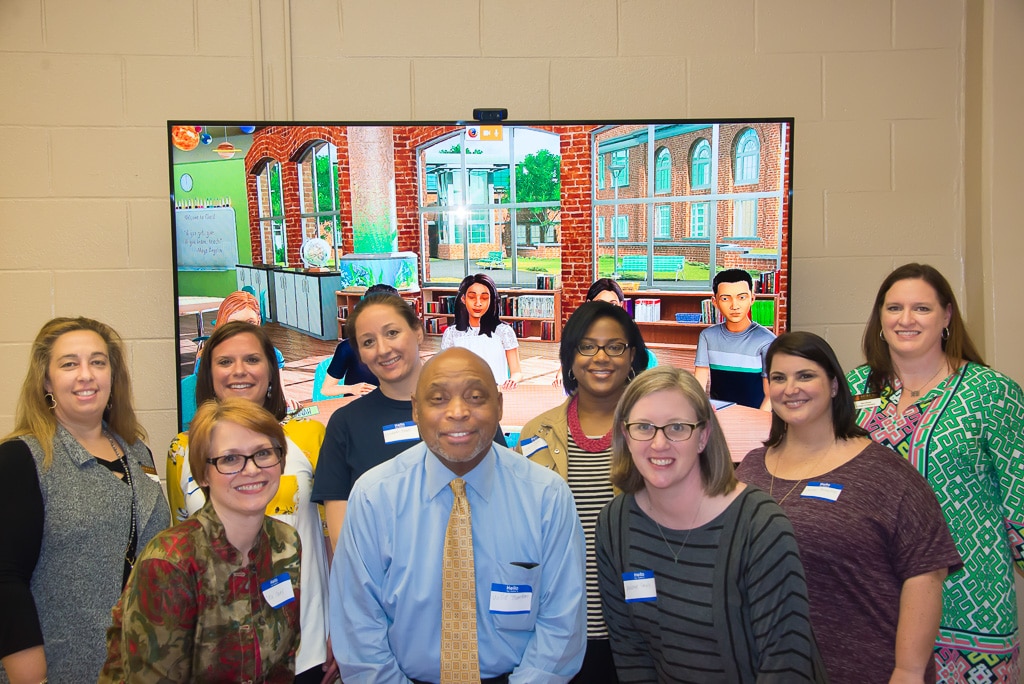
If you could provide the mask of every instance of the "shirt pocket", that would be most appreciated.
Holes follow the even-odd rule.
[[[522,586],[529,586],[531,594],[529,613],[498,613],[492,612],[491,590],[486,594],[488,598],[488,612],[496,629],[502,631],[532,631],[536,623],[540,598],[542,570],[541,565],[525,560],[517,560],[518,566],[508,562],[499,567],[495,577],[490,579],[491,583],[501,585],[516,585],[523,591]],[[527,565],[533,567],[521,567]]]

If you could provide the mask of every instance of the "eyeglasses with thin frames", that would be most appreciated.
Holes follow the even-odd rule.
[[[596,356],[600,350],[604,350],[605,354],[610,357],[618,357],[623,355],[630,346],[622,342],[614,342],[604,345],[598,345],[594,343],[586,342],[582,342],[576,346],[578,353],[584,356],[591,357]]]
[[[213,465],[219,473],[226,475],[236,474],[245,469],[247,463],[250,459],[257,468],[264,469],[274,467],[281,462],[283,451],[281,447],[275,446],[259,450],[252,454],[247,455],[239,454],[228,454],[223,456],[207,459],[207,463]]]
[[[677,422],[659,426],[644,422],[625,423],[625,427],[629,437],[637,441],[652,441],[660,429],[668,441],[681,442],[689,440],[695,430],[704,426],[705,422],[701,421],[696,423]]]

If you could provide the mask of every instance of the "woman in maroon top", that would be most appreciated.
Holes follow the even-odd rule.
[[[869,440],[856,424],[854,403],[836,356],[825,340],[809,332],[794,332],[780,336],[768,347],[766,364],[773,417],[770,434],[764,446],[747,454],[736,473],[740,480],[764,489],[782,506],[793,525],[806,574],[812,623],[830,681],[861,684],[936,681],[932,649],[942,609],[942,581],[962,566],[939,505],[927,482],[902,458]]]

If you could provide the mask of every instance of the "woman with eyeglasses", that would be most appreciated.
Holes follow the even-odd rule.
[[[600,278],[592,283],[585,296],[585,302],[602,301],[616,306],[625,308],[625,297],[622,289],[614,279],[608,278]],[[648,361],[646,368],[652,368],[658,365],[658,360],[653,351],[648,347],[647,351]],[[562,383],[562,370],[559,368],[551,385],[559,387]]]
[[[583,303],[570,317],[563,331],[559,355],[563,372],[563,383],[569,397],[563,404],[529,421],[521,432],[518,450],[532,460],[553,469],[566,479],[574,497],[585,535],[587,550],[586,568],[588,645],[583,667],[573,682],[599,683],[616,681],[607,631],[601,612],[594,548],[594,531],[598,513],[615,494],[609,480],[613,421],[615,406],[630,380],[647,367],[647,351],[639,329],[624,309],[603,301]]]
[[[302,540],[302,644],[297,657],[297,682],[317,683],[336,666],[328,646],[327,615],[327,566],[326,543],[318,507],[311,499],[315,471],[326,428],[319,422],[289,417],[279,369],[274,361],[274,347],[264,329],[249,322],[231,321],[217,327],[205,346],[204,361],[199,368],[196,395],[197,405],[210,400],[244,399],[271,412],[282,424],[285,436],[281,446],[288,453],[278,492],[267,504],[267,514],[294,527]],[[180,433],[170,445],[167,461],[167,490],[173,517],[182,522],[204,507],[208,498],[192,470],[190,453],[192,429],[187,433]]]
[[[963,566],[938,502],[926,480],[903,458],[867,438],[865,430],[857,426],[853,399],[836,356],[826,340],[802,330],[781,335],[768,347],[765,366],[773,415],[770,433],[764,447],[749,452],[736,472],[739,479],[769,492],[792,522],[807,576],[812,620],[831,683],[936,682],[932,647],[939,630],[944,579]]]
[[[704,390],[688,371],[663,366],[643,372],[623,393],[614,416],[611,480],[622,492],[601,511],[597,524],[596,547],[600,593],[620,682],[699,681],[706,684],[761,682],[827,682],[810,622],[805,579],[791,525],[767,493],[736,481],[727,444]]]
[[[149,681],[228,681],[291,682],[294,677],[296,653],[299,642],[300,582],[298,534],[294,528],[266,515],[267,506],[277,494],[285,464],[285,434],[276,417],[249,399],[233,398],[202,403],[191,424],[189,459],[195,482],[203,491],[207,502],[194,516],[162,532],[145,548],[113,613],[113,624],[107,632],[107,658],[99,682]]]

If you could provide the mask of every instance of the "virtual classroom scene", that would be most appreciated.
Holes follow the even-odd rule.
[[[776,334],[787,329],[791,120],[619,123],[332,125],[170,125],[177,275],[179,356],[183,427],[196,407],[190,399],[199,350],[216,323],[217,308],[236,290],[252,294],[259,305],[259,318],[274,340],[288,397],[321,422],[346,401],[323,391],[324,383],[345,382],[326,373],[350,313],[369,285],[393,285],[424,320],[424,359],[436,352],[445,329],[453,323],[459,284],[468,274],[485,273],[496,285],[502,317],[519,339],[522,381],[505,395],[505,421],[512,434],[533,416],[564,401],[557,352],[562,327],[593,281],[610,277],[623,289],[625,305],[656,357],[692,371],[698,336],[721,318],[711,296],[713,275],[729,268],[749,272],[753,285],[747,318]]]

